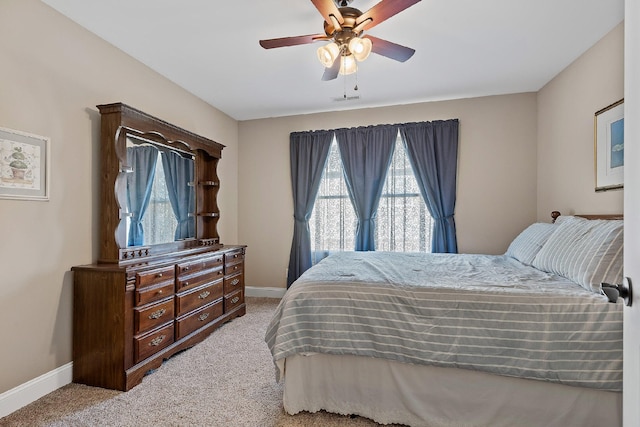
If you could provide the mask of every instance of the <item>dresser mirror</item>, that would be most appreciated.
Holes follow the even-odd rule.
[[[192,153],[163,145],[150,140],[127,134],[126,141],[127,182],[126,201],[126,243],[128,247],[154,245],[195,238],[195,193],[194,189],[195,161]]]
[[[198,135],[121,103],[98,105],[101,115],[101,160],[100,253],[99,262],[110,263],[148,262],[153,257],[180,251],[197,252],[222,247],[217,230],[219,215],[217,200],[219,185],[217,166],[224,145]]]

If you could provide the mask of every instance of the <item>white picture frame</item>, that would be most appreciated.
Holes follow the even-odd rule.
[[[595,191],[604,191],[615,189],[623,188],[624,178],[624,98],[596,112],[594,122],[595,149],[595,172],[596,178]]]
[[[45,201],[49,201],[50,177],[50,138],[0,127],[0,198]]]

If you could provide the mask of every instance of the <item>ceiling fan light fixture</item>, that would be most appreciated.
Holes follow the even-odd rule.
[[[372,44],[371,40],[367,38],[354,37],[349,41],[348,48],[353,55],[357,61],[361,62],[367,59],[370,54],[372,50]]]
[[[340,73],[345,75],[357,72],[358,63],[366,60],[372,52],[400,62],[405,62],[414,54],[416,50],[366,34],[364,38],[360,35],[422,0],[378,0],[376,4],[364,13],[358,9],[347,6],[354,0],[310,0],[323,17],[323,33],[259,40],[259,45],[266,49],[309,44],[322,40],[329,43],[317,49],[317,57],[325,69],[321,79],[327,81],[336,79]],[[373,43],[377,49],[373,51]]]
[[[336,59],[340,54],[340,48],[335,42],[331,42],[326,45],[319,47],[317,51],[317,55],[319,60],[325,68],[330,68],[333,64]]]
[[[357,70],[357,64],[355,59],[353,55],[349,54],[350,55],[345,55],[341,56],[341,64],[339,74],[344,75],[354,74]]]

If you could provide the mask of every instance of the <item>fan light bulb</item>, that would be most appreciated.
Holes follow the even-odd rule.
[[[325,68],[330,68],[340,53],[338,45],[334,42],[329,43],[329,44],[319,47],[317,51],[317,55],[319,60]]]
[[[348,48],[351,53],[352,53],[356,60],[361,62],[367,59],[372,49],[372,43],[370,39],[366,38],[354,37],[349,41]]]
[[[341,56],[341,64],[339,74],[344,75],[354,74],[357,70],[357,66],[356,61],[352,55]]]

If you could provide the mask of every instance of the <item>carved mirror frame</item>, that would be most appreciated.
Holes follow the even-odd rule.
[[[217,230],[217,224],[220,214],[217,203],[217,195],[219,187],[217,167],[224,145],[181,128],[122,103],[97,105],[101,115],[100,230],[99,263],[121,263],[136,262],[178,251],[190,250],[194,252],[222,247]],[[194,157],[195,225],[195,237],[162,244],[135,246],[127,246],[127,218],[132,216],[127,207],[127,175],[131,173],[132,169],[127,160],[127,137],[137,139],[141,139],[164,148],[190,154]]]

